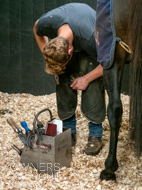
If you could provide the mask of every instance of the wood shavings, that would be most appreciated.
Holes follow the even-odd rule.
[[[129,140],[128,130],[129,128],[129,97],[122,94],[121,96],[123,104],[123,111],[122,126],[120,130],[117,153],[119,167],[116,173],[117,182],[109,181],[101,181],[99,177],[101,172],[104,168],[104,163],[108,155],[110,136],[110,129],[107,118],[104,120],[103,125],[104,131],[103,140],[104,146],[98,155],[94,157],[83,154],[82,151],[87,143],[88,135],[88,120],[82,116],[80,109],[80,96],[81,92],[78,93],[78,104],[76,113],[77,117],[77,143],[76,147],[72,148],[72,153],[73,159],[71,163],[71,167],[69,168],[64,167],[59,170],[55,176],[51,176],[47,174],[40,174],[34,169],[30,167],[23,167],[20,163],[20,157],[10,146],[14,143],[21,149],[23,145],[7,122],[7,118],[12,117],[20,127],[20,121],[26,120],[29,128],[32,129],[32,125],[35,113],[47,107],[52,110],[53,117],[58,119],[56,103],[56,94],[40,96],[35,96],[28,94],[9,94],[0,92],[0,166],[0,189],[27,190],[35,189],[38,190],[55,190],[53,189],[62,190],[69,190],[67,189],[80,190],[92,189],[113,190],[126,190],[133,189],[138,190],[142,189],[142,157],[138,160],[135,156],[132,146]],[[48,113],[44,113],[40,118],[45,124],[49,119]],[[108,103],[108,98],[106,94],[106,100]]]

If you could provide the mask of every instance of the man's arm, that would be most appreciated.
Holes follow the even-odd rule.
[[[34,25],[33,30],[34,35],[37,43],[42,53],[43,51],[43,49],[48,42],[48,37],[44,36],[38,36],[36,33],[36,29],[38,21],[39,20],[37,20]]]
[[[95,69],[90,72],[82,77],[80,77],[74,80],[74,81],[71,85],[72,89],[77,90],[86,90],[87,86],[88,88],[89,83],[98,78],[102,76],[103,76],[103,69],[101,65],[98,65]]]

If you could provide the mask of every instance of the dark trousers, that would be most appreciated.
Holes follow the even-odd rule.
[[[74,77],[78,77],[78,76],[87,74],[98,66],[98,64],[95,57],[90,56],[84,52],[80,52],[82,53],[75,53],[70,61],[67,65],[66,71],[63,75],[59,75],[59,84],[57,84],[56,92],[57,102],[57,106],[58,114],[61,120],[63,120],[65,127],[65,122],[66,120],[66,127],[69,120],[70,126],[71,124],[71,120],[70,120],[75,113],[75,112],[77,105],[77,91],[72,89],[70,86]],[[90,121],[89,126],[90,132],[92,130],[91,134],[96,134],[96,136],[100,136],[100,133],[102,133],[102,123],[104,119],[106,114],[105,97],[104,89],[103,85],[103,81],[102,77],[100,77],[90,83],[86,90],[82,91],[81,100],[81,110],[84,116]],[[95,130],[95,125],[99,126],[99,129],[101,129],[98,135],[98,132],[93,132],[92,129]],[[74,127],[74,130],[72,130],[72,133],[74,133],[76,129]],[[76,123],[76,122],[73,121],[75,127]]]

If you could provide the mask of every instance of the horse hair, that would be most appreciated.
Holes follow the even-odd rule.
[[[131,63],[130,76],[131,80],[130,85],[130,127],[131,139],[134,140],[134,145],[136,153],[137,156],[140,157],[142,150],[142,18],[142,0],[131,0],[130,7],[129,25],[129,29],[130,45],[132,52]]]

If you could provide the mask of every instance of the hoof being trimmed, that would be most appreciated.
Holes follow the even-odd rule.
[[[110,173],[105,170],[103,170],[100,175],[101,180],[107,180],[105,181],[111,180],[115,180],[116,182],[116,177],[114,173]]]

